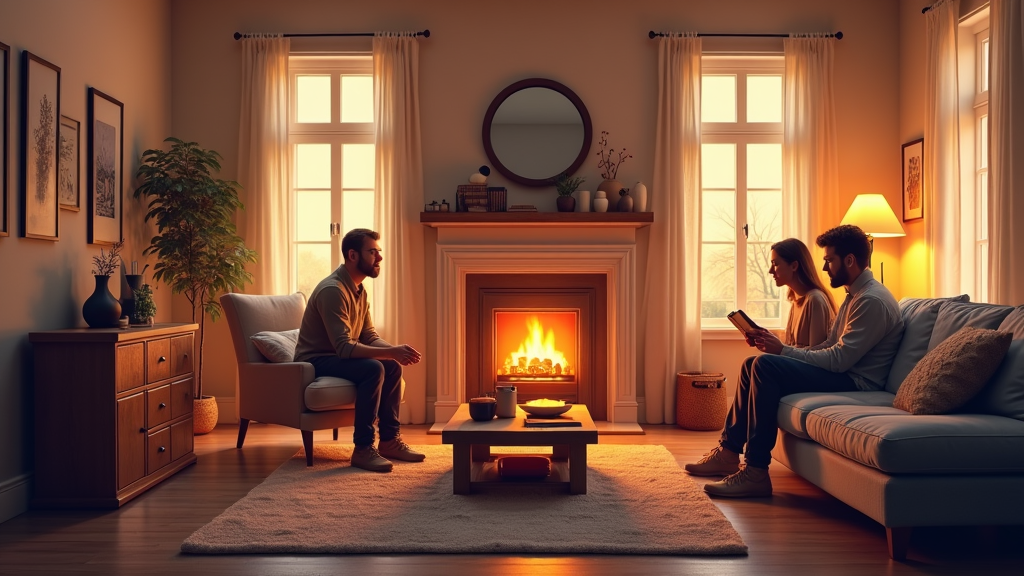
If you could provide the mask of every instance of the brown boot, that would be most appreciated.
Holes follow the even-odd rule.
[[[386,441],[380,441],[378,445],[378,452],[383,456],[392,460],[399,460],[409,462],[421,462],[425,459],[425,455],[415,451],[399,437],[392,440]]]
[[[392,462],[382,457],[372,445],[364,447],[356,447],[351,458],[351,465],[366,470],[376,472],[391,472],[393,467]]]
[[[720,446],[707,453],[696,463],[686,464],[683,469],[688,473],[695,476],[727,476],[736,473],[739,469],[739,455]]]
[[[742,498],[751,497],[771,497],[773,489],[767,468],[760,468],[744,465],[738,472],[727,477],[718,482],[709,483],[704,486],[705,492],[713,496]]]

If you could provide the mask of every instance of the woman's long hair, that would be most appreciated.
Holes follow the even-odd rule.
[[[825,294],[833,313],[838,310],[832,294],[820,278],[810,252],[806,245],[797,238],[788,238],[772,245],[771,250],[775,251],[777,256],[789,264],[798,262],[797,277],[807,286],[819,289]],[[791,288],[789,289],[787,298],[792,301],[797,297]]]

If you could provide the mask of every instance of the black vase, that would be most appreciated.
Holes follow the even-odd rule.
[[[95,289],[93,293],[85,302],[83,306],[83,316],[88,325],[92,328],[109,328],[118,327],[118,322],[121,315],[121,305],[108,289],[109,276],[103,275],[95,275]]]
[[[556,198],[556,205],[559,212],[573,212],[575,209],[575,205],[576,201],[574,197],[570,196],[560,196]]]
[[[120,302],[122,308],[121,312],[123,316],[128,316],[132,324],[138,324],[139,320],[136,317],[136,305],[135,292],[141,288],[142,282],[142,274],[126,274],[124,275],[128,290],[124,290],[124,285],[122,285],[122,298]]]

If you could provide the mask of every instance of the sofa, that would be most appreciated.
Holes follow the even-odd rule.
[[[833,496],[885,526],[891,558],[905,560],[913,527],[969,525],[1024,525],[1024,306],[1012,307],[968,302],[966,296],[940,299],[903,299],[900,303],[904,333],[884,390],[840,393],[800,393],[782,397],[779,409],[779,438],[772,457]],[[1012,333],[1008,351],[980,391],[962,406],[944,414],[913,414],[892,406],[902,383],[926,354],[966,325]]]

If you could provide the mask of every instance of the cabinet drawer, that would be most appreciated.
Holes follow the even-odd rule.
[[[145,383],[145,352],[143,342],[117,346],[116,355],[116,392],[123,392],[141,386]]]
[[[172,416],[171,397],[172,389],[170,385],[160,387],[146,391],[147,419],[147,424],[148,428],[152,429],[170,420]]]
[[[150,434],[147,438],[147,474],[151,474],[170,463],[172,454],[171,447],[171,427],[166,427],[157,432]]]
[[[178,382],[171,383],[171,418],[177,418],[184,415],[193,413],[193,396],[192,392],[193,384],[193,378],[189,378]]]
[[[171,445],[172,461],[177,460],[193,451],[194,432],[193,421],[191,418],[171,426]]]
[[[147,354],[147,382],[151,383],[166,379],[171,376],[170,345],[170,338],[164,338],[163,339],[151,340],[146,342]]]
[[[182,335],[184,336],[171,337],[170,344],[172,367],[171,376],[179,376],[193,372],[193,334]]]

